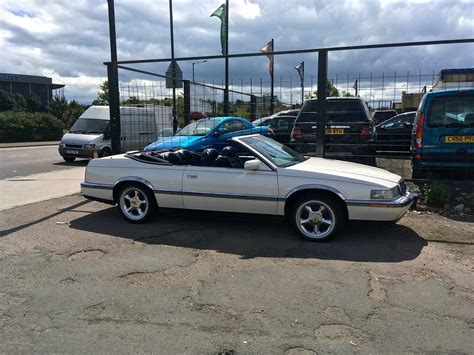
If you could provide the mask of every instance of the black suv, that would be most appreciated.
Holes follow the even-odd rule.
[[[327,121],[325,129],[325,156],[327,157],[375,165],[375,128],[365,101],[359,98],[332,98],[327,98]],[[302,153],[314,153],[316,150],[316,131],[317,123],[316,119],[317,103],[316,98],[305,102],[295,122],[291,135],[290,144],[296,150]]]

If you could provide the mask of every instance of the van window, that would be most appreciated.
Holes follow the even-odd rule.
[[[106,129],[109,125],[109,120],[97,119],[79,118],[73,125],[71,128],[70,133],[80,133],[84,134],[91,133],[104,133]]]
[[[327,100],[327,116],[329,121],[340,122],[354,122],[367,121],[367,116],[363,106],[359,100]],[[312,100],[305,103],[298,118],[298,122],[316,122],[317,100]]]
[[[472,95],[462,97],[458,96],[452,97],[441,97],[432,99],[427,116],[427,126],[431,128],[470,127],[474,127],[474,96]]]

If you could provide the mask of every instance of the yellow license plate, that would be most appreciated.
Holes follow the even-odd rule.
[[[330,135],[339,135],[344,134],[344,129],[340,129],[326,128],[325,130],[325,134]]]
[[[472,136],[446,136],[445,139],[445,143],[474,143],[474,135],[470,135]]]

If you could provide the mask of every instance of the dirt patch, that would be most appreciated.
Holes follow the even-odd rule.
[[[340,324],[324,324],[317,328],[314,333],[315,341],[323,343],[348,343],[356,345],[361,341],[367,338],[367,336],[361,329],[355,328],[351,326]]]
[[[369,270],[369,274],[370,280],[369,281],[371,289],[368,294],[371,299],[377,302],[379,302],[383,301],[386,297],[386,292],[381,283],[379,279],[375,274],[374,272],[370,271]]]
[[[99,249],[94,249],[90,250],[85,250],[79,251],[69,254],[68,259],[69,260],[90,260],[97,259],[101,257],[105,254],[105,252]]]
[[[295,347],[297,348],[292,348],[285,351],[285,355],[310,355],[317,354],[315,351],[300,347]]]
[[[349,323],[350,319],[348,315],[344,309],[340,307],[326,307],[323,312],[326,315],[330,318],[336,321],[345,323]]]
[[[9,319],[9,318],[6,314],[12,307],[17,306],[25,302],[27,298],[1,293],[0,294],[0,324],[1,324]]]

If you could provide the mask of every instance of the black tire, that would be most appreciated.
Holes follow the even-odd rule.
[[[346,222],[346,215],[342,203],[335,199],[337,198],[324,193],[311,193],[297,199],[292,205],[290,209],[289,216],[290,222],[298,234],[303,238],[307,240],[319,242],[326,241],[334,237],[344,226]],[[313,214],[310,214],[307,205],[312,210]],[[305,218],[308,222],[301,223]],[[313,208],[319,208],[318,211],[314,211]],[[330,226],[326,221],[331,221]],[[315,231],[320,231],[319,236]],[[313,234],[309,231],[313,228]]]
[[[75,161],[76,157],[72,156],[63,156],[63,159],[67,162],[71,162]]]
[[[100,152],[99,156],[100,158],[105,157],[112,155],[112,154],[111,150],[107,147],[103,148]]]
[[[126,220],[132,223],[144,223],[154,216],[157,210],[157,203],[154,195],[150,190],[150,189],[140,184],[128,184],[121,189],[118,194],[117,206],[122,217]]]

